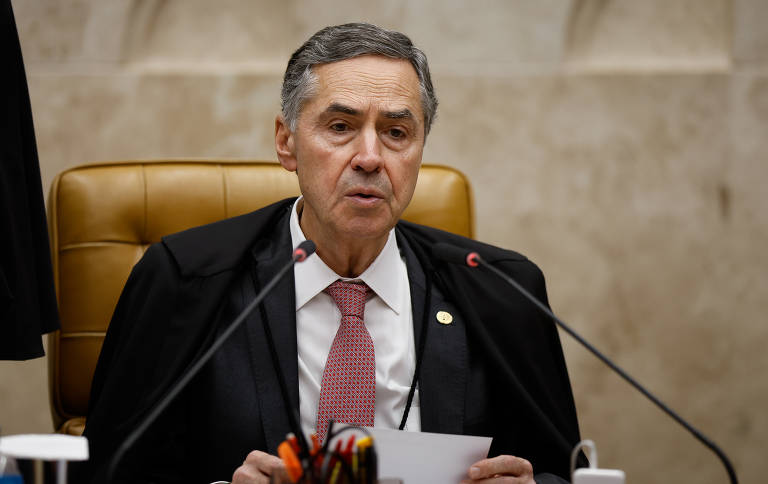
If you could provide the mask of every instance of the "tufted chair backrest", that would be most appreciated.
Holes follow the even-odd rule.
[[[205,160],[155,160],[88,164],[59,173],[52,184],[48,205],[52,256],[62,329],[52,334],[49,341],[49,376],[54,424],[59,432],[81,434],[84,426],[92,378],[105,333],[120,294],[132,268],[150,244],[159,242],[161,236],[252,211],[284,198],[300,194],[296,176],[273,162]],[[404,214],[404,219],[473,237],[473,206],[470,186],[465,176],[455,169],[434,165],[422,165],[413,200]]]

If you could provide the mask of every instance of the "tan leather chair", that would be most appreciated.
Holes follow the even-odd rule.
[[[62,329],[52,334],[49,341],[49,376],[54,424],[59,432],[79,435],[84,427],[91,381],[104,336],[116,303],[132,267],[150,244],[160,241],[161,236],[251,211],[287,197],[300,194],[296,177],[273,162],[205,160],[159,160],[99,163],[80,166],[63,172],[54,179],[48,203],[52,256]],[[433,226],[467,236],[473,237],[473,204],[469,183],[463,174],[452,168],[425,164],[421,170],[415,194],[403,217],[407,220]]]

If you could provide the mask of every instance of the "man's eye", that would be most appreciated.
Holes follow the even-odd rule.
[[[334,131],[339,132],[343,132],[347,130],[347,125],[343,123],[335,123],[330,126],[330,128]]]
[[[402,129],[393,128],[389,130],[389,135],[393,137],[394,138],[400,139],[405,137],[405,133]]]

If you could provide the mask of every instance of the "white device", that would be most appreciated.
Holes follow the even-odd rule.
[[[623,470],[607,469],[599,469],[597,466],[597,452],[594,442],[590,440],[585,440],[578,443],[572,452],[571,459],[571,476],[572,484],[625,484],[625,474]],[[588,447],[590,451],[589,457],[590,467],[575,469],[576,459],[580,450],[585,447]]]
[[[67,461],[83,461],[88,460],[89,456],[88,442],[86,437],[55,434],[27,434],[0,437],[0,453],[18,459],[31,459],[57,462],[56,480],[57,484],[66,484],[67,472]],[[42,480],[43,476],[37,476]]]

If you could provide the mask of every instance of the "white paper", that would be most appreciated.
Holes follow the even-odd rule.
[[[426,483],[457,484],[468,476],[469,467],[475,462],[486,458],[492,439],[488,437],[483,437],[402,431],[386,429],[370,428],[374,438],[374,443],[378,457],[379,478],[401,478],[404,484],[421,484]]]

